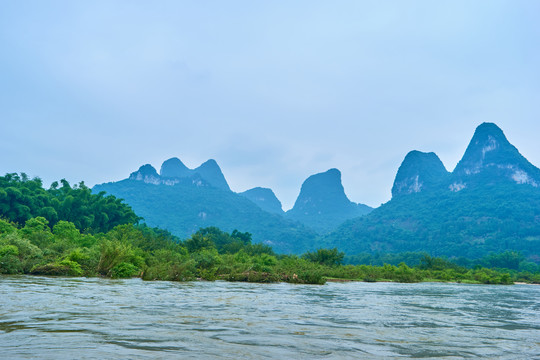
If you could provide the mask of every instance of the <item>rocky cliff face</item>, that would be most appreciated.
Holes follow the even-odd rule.
[[[396,196],[432,190],[441,186],[446,181],[449,174],[441,161],[436,154],[432,152],[428,153],[417,151],[412,151],[407,154],[398,171],[392,189],[392,196]]]
[[[507,139],[501,129],[492,123],[482,123],[476,130],[472,139],[469,144],[463,157],[456,167],[452,175],[452,183],[449,185],[451,190],[458,191],[467,187],[506,182],[512,182],[518,184],[527,184],[537,188],[540,184],[540,170],[533,165],[519,153],[519,152]]]
[[[149,164],[147,164],[142,166],[136,171],[130,174],[129,179],[157,185],[158,184],[162,183],[162,179],[158,174],[155,168]]]
[[[215,160],[211,159],[207,161],[197,168],[192,170],[188,168],[177,158],[172,158],[167,160],[162,164],[160,174],[158,174],[155,168],[148,164],[143,166],[137,171],[131,174],[129,179],[154,184],[174,185],[180,182],[191,182],[198,186],[210,186],[229,191],[230,189],[224,176],[219,166]]]
[[[476,130],[462,158],[452,173],[448,173],[435,153],[424,153],[417,151],[412,151],[406,156],[397,173],[392,190],[393,197],[433,190],[448,190],[456,193],[467,188],[474,188],[505,183],[526,184],[536,187],[540,187],[540,170],[530,163],[519,152],[507,139],[501,129],[493,123],[482,123]]]
[[[537,257],[540,241],[540,170],[530,163],[507,139],[502,130],[492,123],[485,123],[478,126],[461,160],[452,173],[447,173],[436,154],[414,151],[408,154],[399,169],[392,191],[393,196],[391,200],[364,217],[349,221],[324,239],[329,248],[335,246],[351,253],[424,251],[439,255],[475,258],[483,256],[491,252],[518,251]]]

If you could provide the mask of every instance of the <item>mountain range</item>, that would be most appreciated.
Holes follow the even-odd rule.
[[[321,242],[328,246],[336,246],[348,253],[379,252],[426,251],[434,255],[479,257],[491,252],[514,250],[537,256],[540,248],[540,170],[526,160],[507,139],[501,129],[492,123],[482,123],[476,130],[462,158],[452,172],[448,172],[436,154],[413,151],[407,154],[397,173],[392,189],[392,199],[363,218],[353,219],[345,223]]]
[[[215,226],[227,231],[236,229],[252,233],[254,241],[263,242],[273,246],[277,252],[300,252],[314,247],[319,233],[328,232],[346,220],[370,212],[370,207],[349,201],[344,192],[339,171],[335,169],[308,178],[302,187],[299,197],[293,209],[287,212],[283,211],[281,203],[271,189],[257,187],[238,194],[231,191],[218,164],[211,159],[194,169],[189,169],[177,158],[172,158],[163,162],[159,175],[155,168],[148,164],[142,166],[125,180],[97,185],[93,188],[94,192],[104,191],[124,199],[148,225],[162,227],[182,238],[187,237],[201,228]]]
[[[195,169],[189,169],[176,157],[164,162],[159,173],[150,165],[143,165],[126,179],[118,182],[96,185],[93,191],[104,191],[124,199],[149,225],[164,227],[180,237],[185,237],[202,227],[217,226],[227,231],[236,230],[252,232],[254,240],[270,244],[279,252],[300,252],[321,247],[336,247],[350,254],[362,252],[385,252],[426,251],[435,255],[479,257],[493,251],[518,250],[530,255],[538,255],[540,246],[540,170],[526,160],[507,139],[501,129],[492,123],[482,123],[476,130],[462,158],[451,173],[434,152],[411,151],[407,154],[397,172],[392,189],[392,199],[375,210],[365,205],[352,202],[348,199],[342,186],[340,170],[333,169],[310,176],[302,185],[299,195],[292,209],[284,213],[280,202],[271,189],[258,187],[236,194],[230,188],[218,164],[213,160],[209,160]]]

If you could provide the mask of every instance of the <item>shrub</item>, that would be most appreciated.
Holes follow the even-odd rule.
[[[100,259],[97,267],[97,271],[102,275],[109,276],[112,269],[117,265],[123,262],[131,256],[133,255],[132,250],[130,245],[116,241],[104,240],[101,245],[100,249],[101,253]]]
[[[112,268],[110,273],[112,278],[129,278],[134,277],[138,275],[140,271],[139,268],[134,265],[130,263],[124,262],[122,262]]]
[[[144,271],[142,276],[143,280],[155,280],[178,281],[187,281],[195,279],[195,274],[196,270],[195,265],[195,260],[190,259],[186,261],[180,261],[164,263],[159,263],[149,267]]]
[[[73,261],[67,260],[63,260],[58,263],[51,263],[43,265],[34,266],[30,273],[36,275],[62,276],[81,276],[83,272],[79,264]]]
[[[319,249],[315,252],[308,252],[303,255],[303,258],[308,260],[314,262],[324,265],[331,266],[337,266],[342,264],[345,255],[343,252],[339,252],[337,248],[331,249]]]

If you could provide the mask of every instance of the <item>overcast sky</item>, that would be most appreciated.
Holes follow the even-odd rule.
[[[345,191],[351,200],[377,206],[389,200],[392,182],[401,162],[409,150],[435,151],[450,172],[461,158],[476,126],[485,121],[495,122],[526,158],[540,166],[540,1],[453,0],[449,1],[249,1],[39,1],[1,1],[0,11],[0,174],[18,171],[41,177],[47,185],[61,178],[90,185],[123,179],[143,164],[150,163],[159,171],[162,161],[176,156],[192,169],[211,157],[218,162],[233,191],[241,192],[256,186],[272,188],[287,210],[293,205],[303,181],[309,176],[335,167],[341,170]]]

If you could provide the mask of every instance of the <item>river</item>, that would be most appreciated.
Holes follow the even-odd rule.
[[[407,284],[350,282],[322,285],[265,284],[216,282],[144,282],[139,279],[113,280],[94,278],[61,278],[26,276],[0,276],[0,358],[11,359],[39,358],[46,359],[311,359],[475,358],[526,359],[540,358],[540,287],[529,285],[500,286],[432,283]]]

